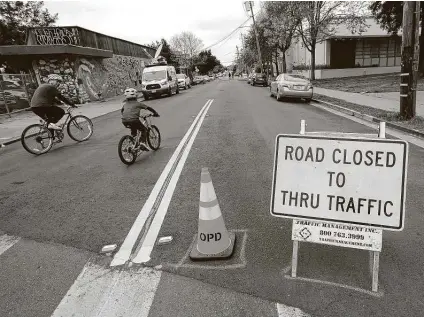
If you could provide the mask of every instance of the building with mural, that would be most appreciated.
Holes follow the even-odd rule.
[[[141,88],[141,76],[143,69],[151,60],[155,52],[152,48],[102,34],[75,26],[68,27],[52,27],[32,28],[28,30],[26,45],[0,46],[0,60],[5,61],[19,71],[29,73],[40,84],[46,82],[49,74],[60,74],[64,79],[64,84],[59,88],[63,94],[75,102],[82,103],[122,94],[125,88],[132,87],[137,89]]]

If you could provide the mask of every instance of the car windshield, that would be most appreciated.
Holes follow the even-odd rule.
[[[289,75],[285,74],[284,77],[284,79],[288,81],[299,82],[304,82],[308,80],[304,77],[300,75],[297,75],[293,74]]]
[[[147,81],[159,80],[166,79],[166,71],[164,70],[161,70],[157,71],[153,71],[145,73],[143,75],[144,80]]]
[[[180,79],[185,79],[185,78],[184,74],[177,74],[177,78]]]

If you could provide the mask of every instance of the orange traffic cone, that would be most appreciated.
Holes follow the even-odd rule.
[[[202,167],[200,192],[199,213],[199,218],[198,233],[195,244],[193,246],[189,257],[194,260],[217,259],[228,258],[233,254],[235,242],[235,233],[229,233],[226,228],[208,169]]]

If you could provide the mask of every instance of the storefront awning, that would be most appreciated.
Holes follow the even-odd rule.
[[[64,54],[86,56],[96,57],[103,58],[109,58],[113,57],[113,52],[108,50],[104,50],[95,48],[86,47],[71,45],[11,45],[7,46],[0,46],[0,56],[23,56],[46,55],[55,55]]]

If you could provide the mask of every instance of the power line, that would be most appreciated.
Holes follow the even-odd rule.
[[[217,42],[201,50],[206,50],[214,46],[215,46],[225,40],[232,36],[233,34],[247,23],[251,18],[250,16],[246,21],[243,22],[240,26],[235,29],[229,34]]]

